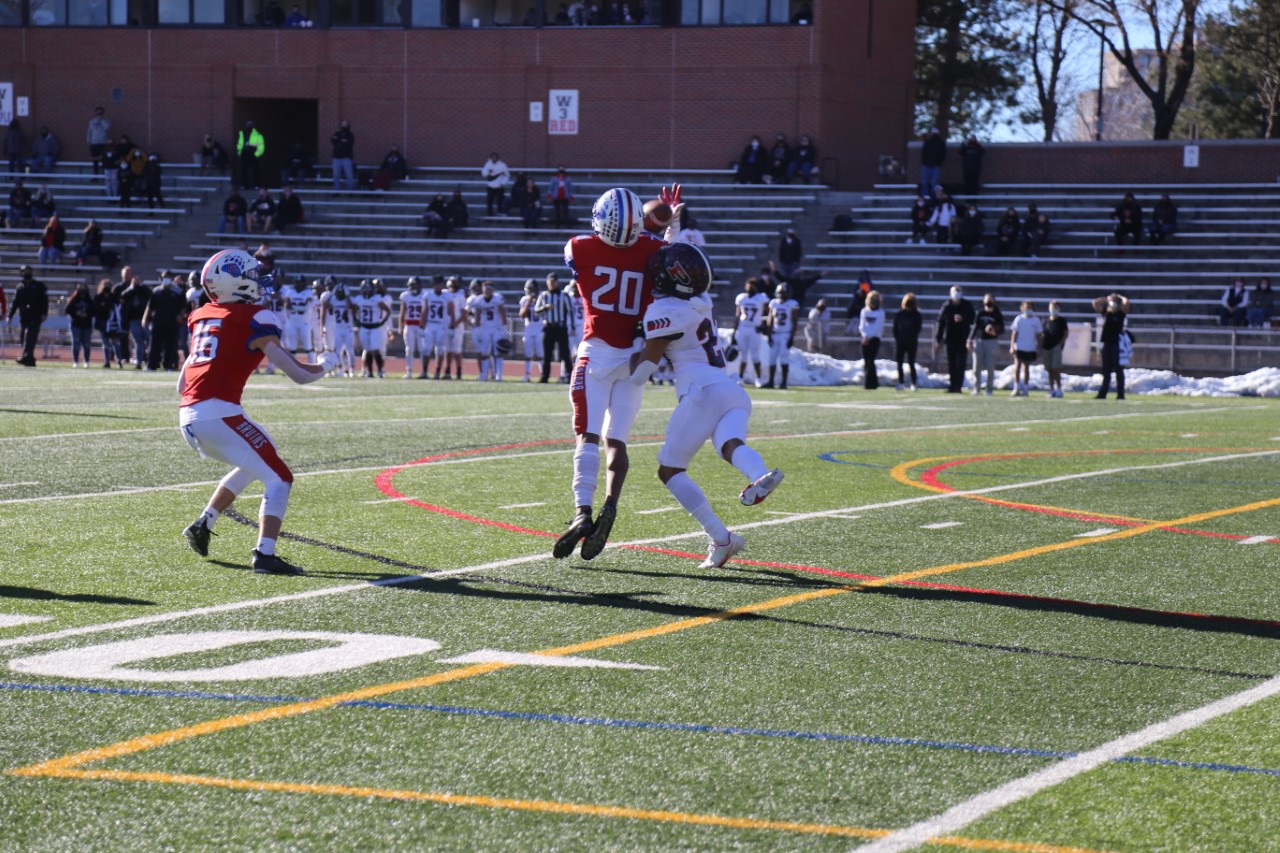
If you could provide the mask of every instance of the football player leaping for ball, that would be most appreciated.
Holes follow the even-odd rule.
[[[728,371],[711,314],[711,302],[704,296],[714,278],[710,261],[698,246],[688,243],[675,243],[662,249],[651,258],[650,277],[655,298],[644,315],[645,347],[632,357],[632,383],[643,386],[664,356],[673,364],[678,402],[667,427],[664,443],[658,454],[658,476],[681,505],[700,523],[710,540],[707,557],[701,568],[720,568],[744,547],[743,537],[730,532],[710,506],[703,491],[687,474],[689,463],[709,438],[721,456],[746,476],[748,483],[739,498],[748,507],[762,502],[783,480],[782,471],[768,468],[759,453],[745,443],[752,400]]]
[[[581,557],[590,560],[603,551],[616,516],[617,504],[628,470],[627,441],[644,392],[629,381],[629,359],[636,350],[637,326],[653,296],[646,278],[649,260],[666,243],[643,229],[643,203],[633,191],[618,187],[604,192],[591,209],[593,234],[573,237],[565,247],[565,262],[572,272],[585,315],[583,336],[570,384],[576,442],[572,488],[577,511],[575,519],[553,547],[554,558],[568,557],[582,540]],[[601,435],[608,447],[605,503],[594,520],[592,514],[599,470]],[[679,185],[662,189],[662,199],[676,211],[672,222],[679,222]],[[673,240],[677,226],[673,224],[666,237]]]
[[[257,304],[271,277],[259,274],[259,262],[243,250],[225,250],[212,256],[201,271],[201,283],[212,301],[189,315],[191,349],[176,386],[180,395],[180,426],[187,443],[204,457],[211,457],[233,466],[233,470],[222,479],[203,513],[183,531],[187,542],[200,555],[206,557],[214,523],[248,485],[258,479],[264,484],[257,545],[252,554],[252,567],[257,573],[302,574],[302,570],[274,554],[294,477],[264,428],[246,418],[240,402],[245,384],[264,356],[297,384],[306,384],[319,380],[339,363],[333,352],[322,353],[318,364],[301,363],[280,344],[283,323],[277,314]]]

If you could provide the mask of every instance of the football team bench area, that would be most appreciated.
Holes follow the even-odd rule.
[[[254,377],[244,404],[268,429],[296,474],[281,546],[309,573],[296,578],[254,574],[246,561],[258,520],[233,513],[220,521],[206,562],[187,549],[180,533],[225,469],[190,452],[176,430],[172,381],[152,373],[0,370],[0,528],[6,553],[0,572],[0,809],[4,850],[404,850],[844,850],[971,849],[1016,851],[1269,850],[1280,831],[1274,804],[1280,779],[1280,605],[1273,578],[1280,538],[1280,430],[1273,401],[1136,397],[1122,408],[1093,401],[895,395],[832,387],[753,391],[752,443],[788,476],[764,505],[740,505],[741,475],[705,451],[689,469],[747,548],[723,570],[699,570],[705,536],[655,477],[663,430],[677,401],[670,387],[649,387],[633,433],[631,474],[608,548],[592,561],[552,559],[551,544],[572,515],[570,415],[564,387],[466,382],[420,394],[414,382],[293,384],[281,377]],[[249,514],[260,491],[236,504]]]

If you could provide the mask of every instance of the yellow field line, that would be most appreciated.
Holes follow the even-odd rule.
[[[68,770],[57,774],[62,778],[204,786],[243,791],[291,793],[405,801],[546,813],[581,815],[732,828],[840,836],[870,839],[888,836],[892,830],[826,824],[773,820],[583,803],[520,799],[327,784],[262,781],[183,774],[102,770]],[[932,839],[928,843],[979,850],[1004,851],[1011,853],[1101,853],[1084,848],[948,836]]]

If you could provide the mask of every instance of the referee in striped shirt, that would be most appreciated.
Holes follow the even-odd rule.
[[[571,298],[561,290],[558,275],[551,272],[546,279],[546,290],[540,293],[534,307],[534,312],[541,316],[545,322],[543,344],[543,362],[540,383],[548,383],[551,369],[553,347],[559,347],[559,356],[563,362],[564,368],[560,382],[567,383],[572,370],[568,334],[569,326],[573,317],[573,306]]]

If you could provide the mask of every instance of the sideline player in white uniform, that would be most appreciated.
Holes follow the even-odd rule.
[[[456,318],[456,306],[453,296],[445,290],[445,280],[443,276],[435,275],[432,282],[432,290],[425,295],[425,310],[423,330],[423,345],[424,375],[429,373],[429,360],[434,355],[436,359],[434,379],[439,380],[443,370],[445,379],[449,378],[448,367],[446,362],[453,331],[452,326]]]
[[[338,357],[338,364],[347,378],[354,377],[355,360],[353,329],[352,306],[344,283],[339,282],[321,297],[326,345]]]
[[[312,320],[317,297],[304,278],[284,286],[280,291],[280,296],[284,303],[286,314],[286,323],[283,346],[294,353],[313,353]]]
[[[414,275],[407,279],[405,291],[401,293],[399,323],[405,348],[405,379],[412,377],[415,358],[420,354],[422,358],[422,371],[418,378],[423,379],[427,378],[427,357],[423,343],[423,320],[425,313],[426,296],[423,292],[419,278]]]
[[[377,377],[384,378],[384,358],[381,348],[386,325],[391,315],[390,309],[382,297],[376,294],[374,286],[367,280],[361,280],[359,294],[351,298],[358,330],[359,345],[362,349],[364,368],[362,376],[372,379],[375,363],[377,368]]]
[[[375,293],[387,308],[387,318],[394,316],[394,300],[388,291],[388,287],[382,278],[373,278],[372,283]],[[378,351],[385,356],[388,351],[388,343],[394,329],[392,324],[389,320],[381,326]]]
[[[572,325],[569,332],[570,349],[572,360],[576,362],[585,334],[585,306],[583,298],[579,294],[577,282],[573,281],[566,287],[565,292],[570,298],[573,307],[572,320]]]
[[[448,279],[446,287],[454,303],[454,315],[450,325],[450,337],[448,343],[448,358],[444,379],[450,379],[450,368],[452,368],[456,379],[461,381],[463,344],[468,316],[467,305],[469,297],[458,276],[452,276]]]
[[[277,314],[256,304],[271,276],[260,273],[259,262],[243,250],[225,250],[213,255],[205,264],[199,277],[211,300],[188,317],[192,347],[176,385],[180,398],[180,427],[185,440],[196,451],[232,466],[232,470],[221,480],[201,515],[182,532],[190,548],[207,557],[214,523],[244,489],[256,480],[263,482],[264,494],[260,510],[258,543],[252,553],[252,569],[258,573],[297,575],[303,572],[274,553],[294,478],[266,430],[246,417],[240,403],[246,382],[264,356],[295,382],[305,384],[319,380],[337,364],[332,353],[323,353],[318,364],[301,363],[279,344],[282,322]]]
[[[502,376],[503,360],[499,351],[499,340],[506,336],[507,316],[503,297],[496,293],[491,280],[482,282],[480,295],[472,297],[473,343],[476,350],[479,367],[479,381],[501,381]]]
[[[315,297],[312,307],[311,323],[313,348],[317,351],[323,352],[327,350],[331,351],[333,347],[326,344],[323,331],[324,326],[323,319],[324,309],[322,303],[325,294],[332,291],[333,285],[333,276],[328,276],[324,281],[318,280],[313,281],[313,290]]]
[[[760,330],[766,326],[769,296],[761,291],[762,281],[756,277],[750,277],[745,282],[744,291],[735,297],[735,330],[731,342],[738,347],[740,354],[739,379],[744,382],[746,369],[749,363],[754,367],[754,383],[758,388],[764,381],[760,354],[762,337]]]
[[[544,322],[541,316],[534,311],[538,295],[538,288],[534,279],[528,279],[524,286],[524,293],[519,302],[519,317],[524,320],[523,343],[525,362],[524,383],[532,382],[532,370],[535,362],[541,363],[543,355]]]
[[[781,366],[781,381],[778,388],[787,389],[789,366],[789,354],[796,330],[800,307],[797,301],[791,298],[789,287],[785,284],[779,284],[775,290],[775,298],[768,303],[768,323],[770,334],[770,364],[768,381],[763,388],[774,388],[776,368]]]
[[[746,444],[752,400],[727,371],[709,301],[704,295],[713,280],[712,267],[704,252],[694,244],[676,243],[662,249],[651,259],[651,278],[655,299],[644,315],[645,347],[632,358],[632,381],[641,386],[658,367],[659,360],[665,356],[674,366],[678,404],[667,427],[664,443],[658,454],[658,476],[677,500],[702,527],[709,537],[708,555],[701,568],[720,568],[746,545],[742,537],[730,532],[709,504],[703,491],[687,474],[688,465],[709,438],[720,456],[744,474],[748,482],[739,499],[748,507],[762,502],[783,480],[782,471],[769,469],[758,452]]]

